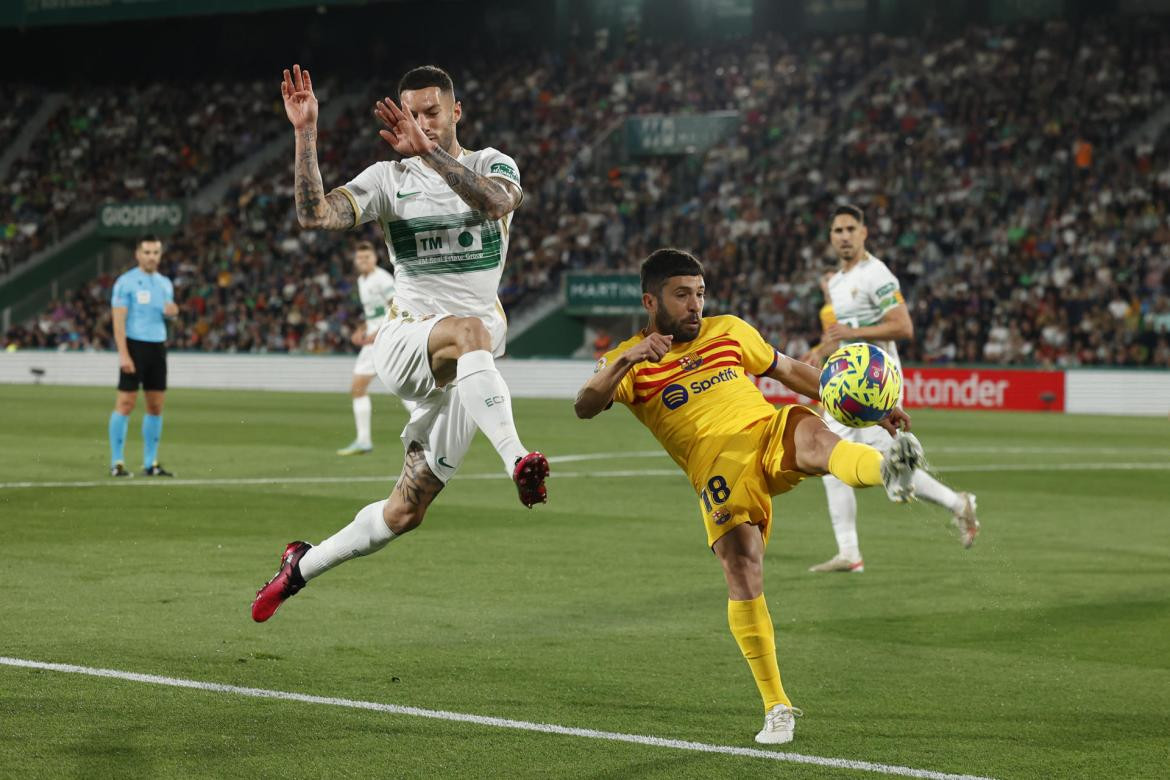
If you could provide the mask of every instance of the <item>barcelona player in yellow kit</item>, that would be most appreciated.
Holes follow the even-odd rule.
[[[813,410],[796,404],[777,409],[765,399],[748,375],[772,377],[805,396],[819,396],[818,370],[778,352],[752,327],[735,316],[703,317],[704,285],[702,265],[691,255],[675,248],[653,252],[641,266],[643,303],[649,314],[649,326],[602,357],[595,373],[579,392],[574,407],[579,418],[591,418],[619,401],[646,425],[689,478],[696,492],[709,544],[722,566],[729,591],[728,624],[752,671],[765,708],[765,727],[755,736],[758,743],[779,744],[792,740],[797,711],[783,690],[778,668],[773,627],[763,593],[763,558],[772,523],[771,497],[790,490],[805,477],[830,473],[854,487],[884,485],[891,498],[900,499],[921,459],[921,450],[913,436],[895,436],[896,445],[884,454],[868,445],[845,441],[829,430]],[[909,425],[909,418],[898,408],[882,424],[893,432]]]

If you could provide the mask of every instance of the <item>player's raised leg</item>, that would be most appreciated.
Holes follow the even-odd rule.
[[[847,430],[846,435],[883,452],[892,451],[898,454],[910,447],[910,455],[916,461],[908,483],[902,486],[899,497],[890,496],[896,500],[917,499],[937,504],[952,511],[954,524],[959,530],[961,543],[969,549],[980,528],[976,514],[975,495],[955,491],[925,471],[925,458],[916,439],[909,434],[901,433],[893,437],[886,431],[878,427]],[[839,548],[838,555],[822,564],[812,567],[811,571],[842,571],[849,562],[862,560],[856,548],[856,503],[848,486],[826,478],[825,487],[829,502],[829,511]]]
[[[894,444],[883,453],[870,445],[844,440],[827,428],[821,418],[809,415],[797,421],[794,437],[796,466],[799,471],[813,475],[831,474],[845,484],[855,488],[883,485],[891,501],[903,502],[912,494],[912,481],[915,470],[924,462],[921,445],[911,433],[900,432],[894,439]]]
[[[337,455],[344,456],[366,454],[373,450],[371,429],[372,405],[368,392],[369,386],[376,374],[360,374],[355,372],[353,376],[350,390],[356,433],[354,441],[348,446],[337,451]]]
[[[431,471],[426,462],[422,447],[413,441],[407,451],[403,471],[389,498],[369,504],[361,509],[349,524],[316,546],[300,541],[290,543],[283,554],[280,567],[274,577],[259,590],[252,606],[252,618],[260,623],[269,619],[283,602],[301,590],[309,580],[348,560],[377,552],[395,539],[420,525],[430,504],[445,485]]]
[[[548,500],[544,481],[549,472],[547,459],[539,452],[527,450],[520,441],[514,422],[510,391],[494,363],[492,339],[488,329],[478,317],[448,317],[436,324],[430,331],[428,346],[434,376],[441,386],[454,381],[460,402],[479,428],[487,437],[503,461],[505,469],[517,484],[521,502],[530,507]]]
[[[783,744],[793,740],[796,716],[802,713],[794,708],[783,687],[778,666],[774,629],[763,591],[764,539],[759,527],[744,522],[732,528],[715,542],[713,550],[722,565],[728,589],[728,620],[730,630],[749,665],[762,699],[765,716],[764,728],[755,736],[757,742],[768,744]]]

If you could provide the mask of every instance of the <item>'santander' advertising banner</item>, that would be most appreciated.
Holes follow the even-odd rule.
[[[905,408],[925,408],[993,410],[1061,411],[1065,410],[1065,377],[1062,371],[968,368],[905,368],[903,376]],[[774,403],[808,402],[773,380],[762,378],[758,383],[768,400]]]

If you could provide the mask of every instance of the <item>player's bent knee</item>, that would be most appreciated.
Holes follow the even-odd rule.
[[[825,474],[828,470],[829,459],[833,450],[841,440],[839,436],[831,431],[817,418],[808,418],[800,422],[796,432],[796,465],[800,471],[812,474]]]

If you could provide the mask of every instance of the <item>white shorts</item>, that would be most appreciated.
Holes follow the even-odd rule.
[[[421,318],[395,317],[387,320],[380,329],[373,345],[375,367],[378,375],[389,390],[401,399],[410,416],[401,436],[406,449],[415,441],[422,446],[428,467],[444,484],[453,476],[466,454],[477,429],[474,421],[460,403],[456,389],[453,385],[438,387],[431,370],[428,349],[430,331],[447,315],[435,315]],[[483,320],[492,338],[493,356],[498,357],[503,354],[506,340],[506,321],[501,317]]]
[[[826,412],[822,412],[822,417],[829,429],[843,439],[849,441],[866,444],[884,452],[892,446],[893,439],[885,429],[877,425],[860,428],[854,428],[843,425]]]
[[[368,343],[362,347],[358,354],[353,371],[353,375],[364,376],[373,376],[377,374],[375,363],[373,345]]]

